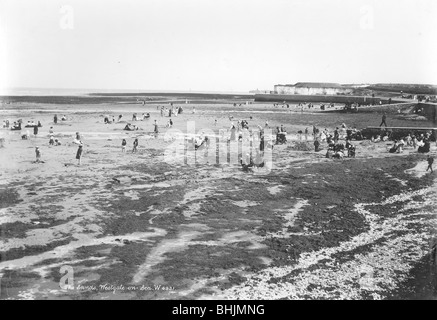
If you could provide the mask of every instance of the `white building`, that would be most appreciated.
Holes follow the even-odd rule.
[[[274,86],[274,92],[277,94],[288,94],[311,95],[328,95],[349,94],[353,92],[353,88],[340,85],[336,83],[322,83],[304,82],[300,82],[293,85],[289,84],[282,85],[280,84]]]

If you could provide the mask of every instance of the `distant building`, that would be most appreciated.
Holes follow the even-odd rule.
[[[347,86],[343,86],[337,83],[329,83],[307,82],[299,82],[293,85],[289,84],[282,85],[280,84],[274,86],[274,92],[277,94],[288,94],[311,95],[328,95],[349,94],[353,92],[353,88]]]

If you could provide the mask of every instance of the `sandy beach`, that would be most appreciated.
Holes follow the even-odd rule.
[[[357,149],[356,158],[325,159],[326,143],[322,143],[323,150],[315,153],[311,136],[298,138],[297,133],[315,125],[332,131],[343,123],[350,127],[379,126],[380,115],[371,113],[325,113],[308,110],[276,108],[269,104],[251,104],[234,107],[232,103],[179,104],[185,111],[173,119],[173,128],[187,134],[187,122],[194,122],[196,133],[208,129],[218,134],[239,119],[247,119],[250,127],[265,126],[266,120],[273,129],[283,124],[288,134],[288,144],[273,146],[271,171],[259,174],[243,172],[238,164],[198,164],[168,163],[164,154],[174,140],[166,133],[168,117],[162,117],[157,107],[165,104],[48,104],[23,102],[3,106],[0,115],[1,120],[41,121],[38,135],[34,137],[32,128],[19,131],[0,130],[5,141],[0,153],[0,299],[350,299],[433,298],[434,283],[430,280],[419,291],[414,289],[420,272],[433,280],[434,269],[429,272],[430,244],[436,235],[436,174],[426,172],[426,156],[409,147],[399,154],[387,153],[388,142],[353,141]],[[77,165],[75,137],[78,131],[84,144],[81,165]],[[410,122],[388,115],[389,126],[412,126]],[[132,113],[150,113],[150,119],[132,121]],[[49,127],[62,145],[49,146]],[[104,115],[117,118],[121,113],[123,119],[110,124],[104,124]],[[137,131],[123,131],[126,122],[139,126]],[[35,146],[40,147],[42,163],[35,163]],[[131,152],[135,137],[139,139],[138,153]],[[429,121],[413,122],[414,126],[434,126]],[[54,113],[68,120],[53,124]],[[154,120],[158,121],[159,135],[153,136]],[[121,141],[127,139],[127,151],[122,154]],[[29,129],[30,139],[22,140],[21,135]],[[432,143],[431,154],[436,155],[436,144]],[[64,275],[74,275],[74,280],[66,281]]]

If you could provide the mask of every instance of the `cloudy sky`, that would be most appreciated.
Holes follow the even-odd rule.
[[[84,88],[89,89],[189,90],[196,91],[230,91],[241,92],[257,89],[273,89],[273,84],[306,81],[352,83],[377,83],[381,82],[437,84],[437,0],[201,0],[24,0],[0,0],[0,87]]]

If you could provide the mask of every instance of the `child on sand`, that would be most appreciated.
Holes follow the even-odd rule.
[[[138,138],[136,138],[133,143],[133,148],[132,153],[136,153],[137,152],[138,142]]]
[[[53,135],[50,135],[49,141],[49,145],[54,145],[54,139]]]
[[[158,134],[158,125],[156,120],[155,119],[154,126],[154,133],[157,134]]]
[[[40,163],[41,161],[41,153],[38,146],[36,146],[35,149],[36,159],[36,163]]]
[[[81,163],[81,159],[83,150],[83,145],[81,141],[80,142],[76,155],[76,159],[78,160],[78,165],[82,164]]]
[[[428,166],[426,171],[428,171],[429,168],[432,174],[433,172],[432,165],[434,160],[432,156],[430,155],[429,154],[427,158]]]
[[[125,152],[126,148],[126,145],[127,143],[125,139],[123,139],[122,142],[122,152]]]

